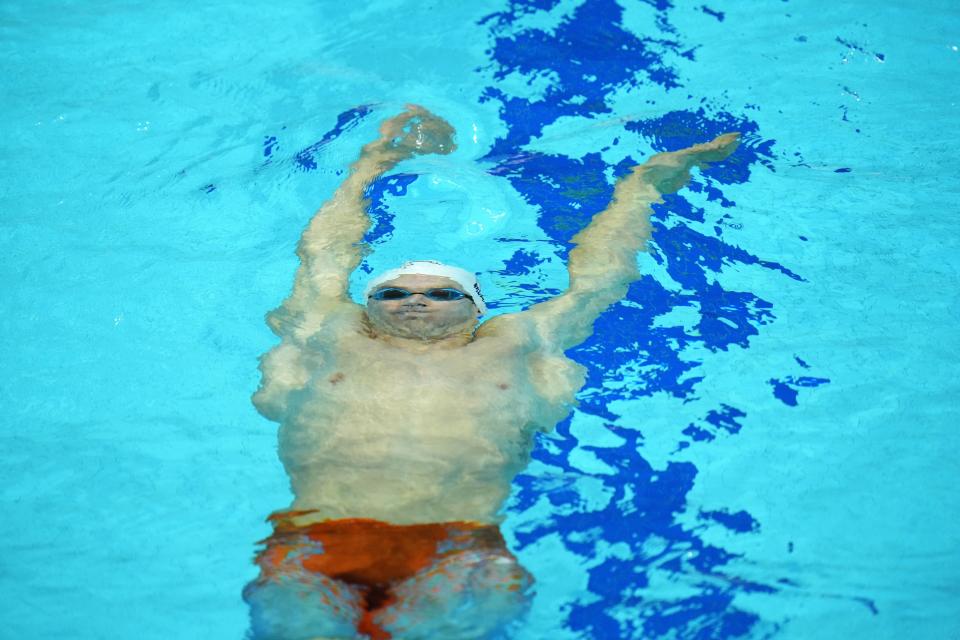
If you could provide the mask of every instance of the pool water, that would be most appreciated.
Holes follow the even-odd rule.
[[[531,612],[511,636],[519,639],[706,638],[954,638],[960,631],[960,498],[958,494],[958,235],[956,228],[960,14],[949,1],[884,6],[866,2],[673,3],[666,0],[539,0],[466,4],[380,0],[360,6],[292,0],[275,9],[237,2],[9,2],[0,7],[2,102],[2,325],[4,442],[0,638],[243,638],[248,625],[240,590],[254,575],[254,543],[269,533],[264,516],[289,504],[290,492],[276,453],[276,427],[259,416],[248,400],[258,383],[257,358],[276,342],[262,318],[290,292],[298,234],[382,120],[413,101],[448,119],[458,130],[456,154],[413,160],[371,187],[371,253],[355,280],[410,257],[435,257],[478,271],[494,314],[515,311],[564,289],[567,242],[609,199],[614,178],[650,155],[739,130],[744,144],[729,161],[696,175],[690,186],[655,209],[652,250],[638,257],[643,277],[596,324],[594,337],[569,353],[590,371],[573,416],[538,441],[530,466],[515,480],[503,530],[513,550],[538,581]]]

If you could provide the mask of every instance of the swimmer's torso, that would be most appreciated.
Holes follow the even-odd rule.
[[[485,335],[462,347],[416,353],[370,338],[352,322],[343,324],[345,330],[318,333],[299,354],[307,382],[288,396],[280,427],[280,456],[290,477],[297,510],[316,510],[308,519],[369,518],[398,523],[459,521],[496,522],[498,510],[508,494],[512,478],[527,464],[536,429],[550,429],[565,416],[582,381],[579,367],[561,356],[546,356],[512,334]],[[265,385],[272,372],[265,361]]]

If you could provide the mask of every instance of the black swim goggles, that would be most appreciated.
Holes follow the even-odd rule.
[[[413,295],[418,294],[423,295],[431,300],[444,302],[449,301],[456,301],[465,298],[474,301],[471,296],[461,291],[451,288],[434,288],[423,291],[411,291],[406,289],[395,287],[386,287],[377,290],[370,295],[369,298],[380,301],[392,301],[405,299]]]

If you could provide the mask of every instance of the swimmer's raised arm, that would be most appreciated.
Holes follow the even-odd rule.
[[[380,136],[363,147],[360,157],[351,165],[349,174],[333,195],[313,217],[302,235],[297,250],[300,261],[292,292],[283,305],[268,316],[268,323],[278,335],[310,336],[317,330],[322,319],[334,309],[352,304],[348,295],[349,276],[359,264],[363,254],[362,239],[370,224],[366,191],[368,186],[403,160],[415,155],[433,153],[446,154],[454,150],[453,129],[447,122],[416,105],[408,105],[404,112],[385,121],[380,128]]]
[[[567,349],[581,343],[591,335],[593,322],[606,308],[624,297],[630,283],[639,278],[636,262],[637,252],[644,250],[651,233],[650,216],[652,203],[662,202],[661,196],[677,191],[689,182],[691,168],[726,159],[738,146],[738,134],[728,132],[710,142],[674,152],[656,154],[645,163],[636,167],[616,183],[613,198],[607,208],[595,216],[589,224],[572,239],[576,247],[570,251],[568,264],[569,286],[565,293],[548,301],[535,305],[520,315],[532,320],[541,339],[558,349]]]

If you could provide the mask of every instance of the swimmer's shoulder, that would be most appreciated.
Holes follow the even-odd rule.
[[[497,316],[482,323],[478,328],[474,336],[477,341],[492,340],[511,343],[516,345],[536,348],[540,346],[540,341],[535,326],[527,317],[520,313],[510,313]]]
[[[519,319],[518,314],[502,314],[484,321],[480,324],[475,333],[476,337],[481,338],[513,335],[525,331],[524,324]]]
[[[307,350],[314,349],[339,342],[346,337],[361,333],[365,325],[362,307],[355,304],[348,305],[344,304],[332,309],[326,310],[323,315],[315,315],[304,317],[291,317],[283,324],[273,328],[275,333],[287,341]]]
[[[544,335],[542,328],[531,315],[520,313],[498,316],[484,323],[477,332],[478,343],[488,340],[493,343],[500,342],[500,348],[487,349],[483,351],[499,355],[503,364],[509,360],[508,355],[522,355],[521,361],[525,363],[530,375],[528,379],[538,396],[547,402],[540,407],[544,413],[538,417],[545,431],[564,418],[574,404],[576,391],[584,384],[586,371],[583,367],[565,356],[561,344],[551,339],[551,335]]]

